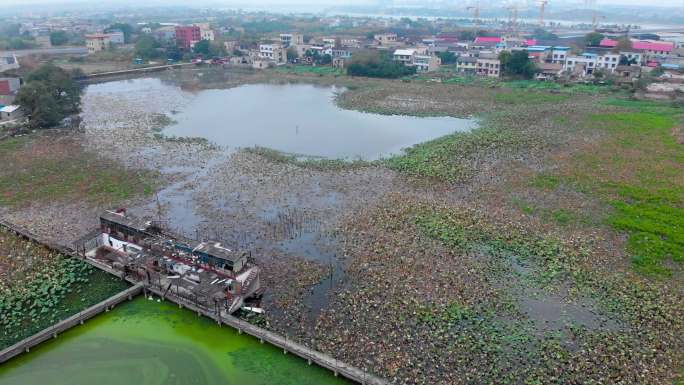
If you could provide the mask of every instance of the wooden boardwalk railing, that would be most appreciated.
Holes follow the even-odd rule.
[[[267,342],[283,350],[284,354],[292,353],[306,360],[309,364],[314,363],[333,372],[335,376],[340,375],[363,385],[389,385],[388,381],[323,353],[309,348],[292,340],[244,321],[225,312],[218,314],[216,311],[197,306],[190,301],[176,295],[171,292],[164,294],[161,288],[139,282],[135,282],[129,277],[122,277],[122,274],[106,265],[88,258],[84,259],[72,250],[44,241],[25,228],[0,220],[0,226],[4,227],[20,236],[75,258],[79,258],[104,271],[134,283],[134,286],[55,325],[40,332],[0,352],[0,363],[5,361],[25,351],[50,338],[56,338],[57,334],[81,323],[125,300],[141,293],[149,291],[155,294],[190,310],[213,319],[219,323],[233,327],[240,333],[246,333],[258,339],[262,342]]]

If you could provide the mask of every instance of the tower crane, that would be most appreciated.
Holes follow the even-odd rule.
[[[539,0],[538,5],[539,3],[540,9],[539,23],[540,27],[544,27],[544,16],[546,5],[548,4],[548,0]]]
[[[473,6],[469,6],[465,9],[467,10],[471,10],[473,11],[474,21],[475,25],[479,27],[480,25],[480,10],[479,3],[475,3],[475,5]]]

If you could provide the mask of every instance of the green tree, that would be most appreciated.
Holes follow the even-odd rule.
[[[16,101],[28,114],[30,127],[42,128],[56,125],[62,119],[69,115],[77,112],[80,106],[82,88],[74,80],[74,76],[79,76],[78,72],[68,72],[51,64],[44,64],[27,75],[25,84],[19,91]]]
[[[510,76],[526,78],[528,79],[533,77],[536,69],[534,63],[530,61],[528,53],[522,50],[512,52],[504,51],[498,56],[501,63],[501,68],[503,73]]]
[[[208,40],[202,40],[198,42],[193,46],[193,52],[200,55],[207,56],[207,57],[211,55],[210,48],[210,41]]]
[[[438,52],[437,55],[440,59],[442,64],[446,65],[448,64],[452,64],[456,63],[457,57],[453,52],[447,51],[443,51],[445,52]]]
[[[627,56],[623,55],[620,56],[619,65],[633,65],[637,64],[637,62],[635,58],[628,58]]]
[[[288,47],[287,52],[286,50],[287,60],[289,62],[294,62],[298,57],[297,49],[293,47]]]
[[[391,56],[388,52],[368,51],[356,53],[351,60],[347,68],[347,74],[351,76],[361,76],[385,78],[397,78],[410,75],[415,74],[417,68],[404,66],[403,64],[392,60]]]
[[[158,57],[160,52],[159,51],[160,45],[158,41],[150,35],[145,35],[140,37],[137,41],[135,45],[135,55],[140,58],[145,59],[150,59]]]
[[[461,30],[463,31],[459,31],[458,38],[463,41],[471,41],[475,39],[476,37],[476,32],[472,30]]]
[[[624,38],[619,39],[617,44],[613,51],[615,52],[628,51],[629,51],[633,48],[632,43],[630,39],[626,37],[622,37]]]
[[[68,36],[66,32],[67,31],[55,31],[50,33],[50,43],[55,46],[58,46],[67,44],[69,40]]]
[[[554,40],[559,39],[557,35],[546,30],[542,28],[536,28],[531,36],[535,39],[542,40]]]
[[[601,41],[604,37],[604,35],[600,33],[596,32],[592,32],[587,34],[584,38],[584,42],[586,46],[599,46]]]

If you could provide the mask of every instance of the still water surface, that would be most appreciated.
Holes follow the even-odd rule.
[[[188,95],[188,103],[170,117],[176,122],[165,128],[163,133],[169,136],[188,137],[202,137],[222,146],[230,148],[241,148],[259,146],[299,155],[316,157],[372,160],[393,155],[410,146],[456,132],[469,131],[477,125],[476,120],[447,117],[418,117],[367,113],[339,108],[335,103],[337,93],[343,92],[345,88],[302,84],[263,84],[245,85],[228,89],[216,89],[188,92],[170,82],[164,82],[157,78],[144,78],[90,85],[87,92],[102,93],[119,93],[123,97],[143,90],[147,92],[156,90],[161,93],[177,92]]]
[[[290,354],[284,355],[282,351],[246,335],[240,335],[231,328],[217,326],[214,322],[166,302],[159,303],[139,297],[91,320],[63,334],[0,366],[0,384],[7,385],[94,385],[120,385],[125,384],[148,385],[219,385],[344,385],[350,383],[315,365],[308,366],[306,362]]]

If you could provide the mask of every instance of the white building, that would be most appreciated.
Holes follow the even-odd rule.
[[[20,68],[20,65],[15,55],[3,55],[5,56],[0,56],[0,73],[6,71]]]
[[[215,35],[213,30],[211,29],[201,29],[200,31],[202,40],[214,41],[215,39]]]
[[[24,116],[22,111],[20,107],[16,105],[9,105],[4,107],[0,108],[0,121],[8,121],[18,119]]]
[[[106,34],[109,36],[109,42],[110,44],[123,45],[125,42],[125,37],[123,32],[121,31],[112,31]]]
[[[413,59],[413,66],[415,66],[417,72],[428,72],[435,71],[439,68],[441,64],[441,60],[438,56],[428,55],[415,55]]]
[[[302,34],[296,33],[283,33],[279,35],[281,44],[284,47],[288,47],[292,45],[303,45],[304,43],[304,37]]]
[[[611,54],[599,55],[591,53],[584,53],[580,56],[568,56],[564,65],[564,71],[574,73],[583,76],[591,75],[598,69],[604,70],[613,73],[619,64],[620,56],[619,54]]]
[[[383,46],[393,46],[398,44],[398,38],[396,34],[390,33],[386,33],[384,34],[378,34],[374,35],[374,39],[377,44]]]
[[[287,56],[286,49],[282,45],[278,44],[259,44],[259,58],[270,61],[276,64],[283,64],[287,63]]]
[[[477,62],[476,73],[481,76],[494,77],[498,78],[501,74],[501,63],[497,55],[492,53],[493,54],[482,54],[477,58]]]
[[[406,65],[412,63],[415,55],[416,55],[416,50],[414,49],[399,49],[394,51],[393,58],[396,61],[402,62]]]
[[[399,49],[394,51],[393,56],[393,60],[403,63],[406,66],[415,66],[417,72],[428,72],[437,70],[441,64],[439,57],[427,54],[427,49],[420,48],[416,49],[410,48],[412,49]]]

